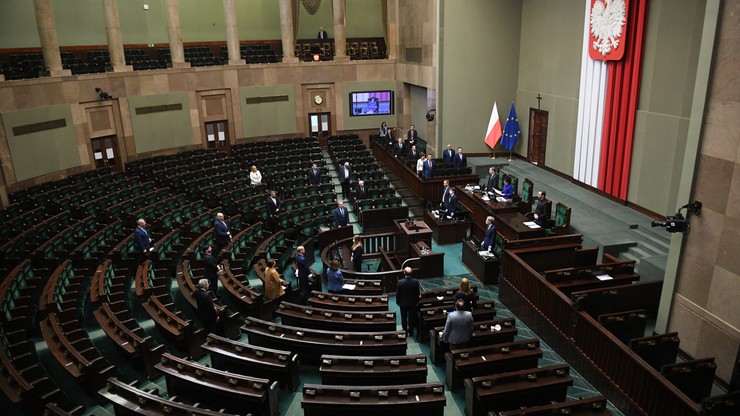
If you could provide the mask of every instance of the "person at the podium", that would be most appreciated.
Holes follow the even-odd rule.
[[[454,188],[450,187],[449,190],[449,196],[446,204],[444,205],[443,210],[440,210],[440,217],[442,218],[451,219],[455,218],[458,208],[458,198],[455,192],[456,192]]]
[[[505,199],[510,200],[513,198],[514,192],[514,188],[512,184],[511,183],[511,178],[507,176],[504,180],[504,185],[502,191],[502,195]]]
[[[480,248],[482,252],[485,251],[492,252],[494,247],[495,243],[496,230],[494,224],[494,216],[488,216],[485,222],[486,226],[485,231],[485,236]]]
[[[485,189],[488,192],[494,192],[494,189],[497,189],[498,184],[499,180],[499,169],[494,167],[489,167],[489,174]]]

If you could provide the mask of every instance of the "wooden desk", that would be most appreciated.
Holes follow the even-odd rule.
[[[468,230],[472,223],[470,220],[461,221],[441,220],[434,218],[430,211],[425,210],[424,215],[424,221],[432,230],[433,237],[437,244],[451,244],[458,243],[464,239],[467,235]]]
[[[443,270],[444,266],[444,252],[433,252],[429,246],[423,242],[420,241],[410,245],[410,255],[413,257],[418,257],[421,259],[419,269],[420,270],[419,277],[425,278],[442,276],[444,272]],[[423,251],[425,249],[428,251]]]
[[[424,241],[430,248],[432,244],[432,237],[433,233],[431,228],[423,221],[416,221],[415,226],[407,220],[403,219],[393,221],[397,231],[400,232],[400,238],[398,242],[398,247],[404,247],[410,243],[415,243],[419,241]]]
[[[485,285],[489,285],[498,284],[498,279],[500,271],[500,259],[496,257],[483,258],[478,253],[479,247],[469,241],[464,241],[462,244],[462,259],[463,263],[479,281]]]
[[[530,228],[523,223],[530,221],[526,216],[518,212],[505,212],[494,214],[496,231],[501,234],[505,239],[510,241],[515,240],[522,240],[543,237],[547,236],[544,228]]]
[[[518,212],[519,208],[516,204],[508,202],[498,202],[494,200],[489,201],[485,201],[481,198],[481,194],[475,194],[461,186],[456,187],[458,199],[458,203],[464,206],[471,213],[472,223],[472,235],[482,241],[485,234],[485,221],[487,216],[494,216],[499,213]]]

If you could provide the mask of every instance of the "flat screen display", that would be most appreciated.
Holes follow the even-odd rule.
[[[351,92],[349,96],[350,108],[350,116],[387,115],[394,114],[394,91],[364,91],[362,92]]]

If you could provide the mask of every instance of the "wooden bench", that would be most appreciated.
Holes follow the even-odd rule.
[[[445,324],[447,318],[447,314],[455,310],[453,305],[441,305],[441,306],[427,307],[419,310],[419,318],[417,321],[417,329],[416,338],[419,343],[426,343],[429,339],[429,330],[435,327],[440,326]],[[474,321],[482,321],[494,319],[496,315],[495,302],[491,300],[487,300],[478,302],[472,312]]]
[[[601,315],[597,318],[599,323],[625,344],[629,344],[631,339],[644,337],[647,320],[647,315],[644,310],[634,310]]]
[[[248,335],[250,344],[290,351],[298,353],[302,361],[308,363],[318,363],[322,354],[362,356],[360,355],[405,355],[407,346],[406,337],[404,331],[382,332],[345,332],[316,330],[280,325],[270,322],[248,317],[241,329]]]
[[[678,355],[680,341],[677,332],[663,334],[641,338],[632,339],[629,343],[630,349],[640,356],[647,363],[658,371],[663,367],[661,366],[675,363]]]
[[[361,296],[363,297],[335,294],[324,292],[312,291],[311,296],[308,300],[309,305],[320,308],[357,312],[364,311],[388,311],[388,295],[372,296]]]
[[[705,358],[678,363],[665,365],[661,368],[661,374],[688,397],[695,402],[700,402],[710,395],[716,370],[716,364],[713,358]]]
[[[566,364],[561,364],[503,373],[470,378],[465,380],[465,411],[468,416],[481,416],[490,411],[499,412],[497,411],[517,409],[521,406],[544,405],[553,401],[557,402],[566,400],[567,390],[573,383],[573,379],[569,372],[570,367]]]
[[[419,300],[416,305],[418,309],[447,305],[453,305],[455,302],[455,295],[460,288],[442,288],[444,289],[439,289],[421,292]],[[477,286],[471,286],[471,290],[475,293],[476,302],[478,298],[477,290]]]
[[[701,407],[706,416],[734,416],[740,413],[740,391],[735,391],[731,393],[709,397],[701,401]]]
[[[572,292],[592,289],[600,289],[628,284],[640,279],[639,274],[634,273],[634,261],[630,261],[611,265],[602,265],[575,267],[562,269],[548,270],[544,272],[544,278],[568,297]],[[608,275],[612,278],[602,280],[596,276]]]
[[[517,334],[516,321],[514,318],[505,318],[475,322],[473,334],[466,347],[472,347],[512,342]],[[444,362],[444,354],[450,351],[449,345],[443,341],[444,324],[429,331],[430,343],[430,356],[433,364],[440,364]],[[495,329],[498,325],[499,329]]]
[[[385,416],[407,416],[412,415],[443,416],[446,402],[443,384],[437,383],[384,386],[328,386],[312,384],[303,385],[303,395],[300,403],[305,416],[344,416],[348,415],[371,416],[381,414]]]
[[[491,345],[454,350],[445,354],[446,365],[445,378],[446,385],[452,390],[462,387],[462,379],[496,373],[533,368],[537,366],[538,360],[543,354],[539,346],[540,341],[536,338],[527,340],[517,341]]]
[[[384,331],[396,331],[396,311],[343,311],[332,309],[325,309],[306,306],[285,302],[281,302],[275,315],[280,317],[282,325],[333,331],[367,332]]]
[[[160,397],[158,389],[142,390],[131,384],[127,384],[114,377],[107,379],[107,385],[98,392],[99,396],[111,403],[116,414],[155,415],[163,415],[167,414],[180,415],[207,416],[235,416],[241,412],[227,413],[221,411],[205,409],[198,404],[187,404],[179,401],[177,397],[166,398]]]
[[[374,296],[381,295],[384,293],[382,285],[382,280],[378,279],[344,279],[345,285],[354,285],[355,289],[343,289],[341,294],[353,296]]]
[[[373,356],[351,357],[332,355],[322,355],[319,371],[323,385],[393,385],[425,383],[428,370],[427,357],[423,354],[403,356]]]
[[[650,281],[648,282],[637,282],[629,284],[586,290],[573,291],[570,296],[577,308],[583,310],[596,319],[601,315],[621,311],[643,309],[651,316],[656,316],[658,308],[662,289],[662,281]]]
[[[519,409],[499,412],[489,412],[488,416],[546,416],[559,415],[582,416],[612,416],[612,414],[607,408],[607,401],[605,397],[599,395],[591,397],[537,406],[525,407],[520,407]]]
[[[281,387],[289,391],[295,391],[299,385],[299,359],[298,355],[289,351],[276,350],[257,346],[232,340],[210,333],[202,347],[209,354],[212,366],[217,369],[232,371],[243,374],[278,381]]]
[[[261,316],[262,312],[263,298],[263,294],[256,291],[246,285],[243,281],[239,280],[229,267],[229,262],[225,259],[222,263],[224,274],[219,276],[219,280],[228,293],[232,300],[232,304],[237,310],[243,314],[251,316]]]
[[[196,398],[199,402],[208,406],[223,408],[227,411],[241,414],[246,413],[268,416],[275,416],[279,415],[278,400],[278,383],[262,378],[245,376],[226,371],[219,370],[193,362],[165,353],[160,363],[156,367],[165,377],[169,396],[180,395]]]

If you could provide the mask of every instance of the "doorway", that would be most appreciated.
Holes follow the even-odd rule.
[[[331,113],[327,112],[322,113],[308,113],[309,118],[310,134],[311,137],[328,137],[331,133],[330,119]]]
[[[549,114],[547,111],[530,108],[529,121],[528,159],[530,162],[539,166],[545,166],[545,162],[547,135],[548,118]]]
[[[230,152],[230,145],[228,137],[227,124],[227,120],[222,120],[223,121],[206,122],[205,125],[207,141],[207,149],[215,149],[218,151],[223,151]]]
[[[116,143],[116,136],[108,136],[106,137],[91,139],[91,142],[96,168],[108,167],[113,171],[122,171]]]

